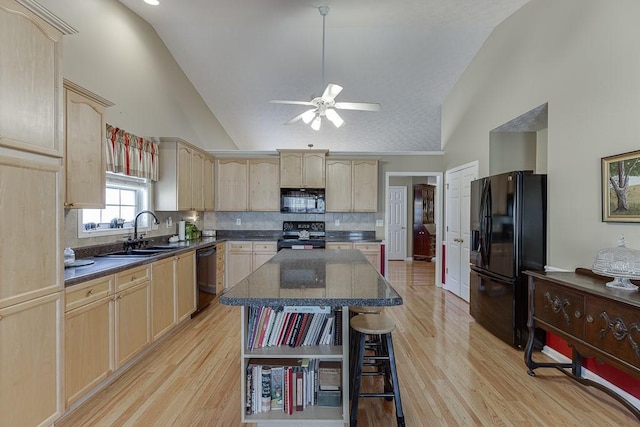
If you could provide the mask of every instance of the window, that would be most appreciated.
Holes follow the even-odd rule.
[[[101,235],[124,235],[133,233],[133,223],[137,213],[149,208],[150,180],[143,179],[107,172],[105,205],[105,209],[82,209],[79,214],[78,223],[78,238],[95,237]],[[148,230],[150,225],[149,217],[143,214],[138,221],[138,231]]]

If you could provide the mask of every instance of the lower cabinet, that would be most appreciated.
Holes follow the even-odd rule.
[[[220,296],[225,289],[226,285],[226,246],[224,242],[216,244],[216,295]]]
[[[152,278],[151,283],[152,311],[152,338],[154,341],[167,332],[176,324],[174,279],[174,258],[170,257],[156,262],[151,265],[151,274]]]
[[[195,266],[195,252],[190,252],[176,256],[176,280],[175,284],[176,290],[176,299],[177,321],[178,323],[190,316],[196,309],[196,289]]]
[[[237,242],[227,242],[227,280],[229,288],[234,286],[241,280],[247,276],[252,272],[252,242],[248,241],[241,241]]]
[[[51,425],[63,411],[58,398],[59,380],[60,333],[58,326],[63,313],[62,302],[62,292],[56,292],[49,295],[0,309],[0,385],[0,423],[4,426],[18,426]]]
[[[343,250],[348,249],[355,249],[360,250],[363,254],[376,269],[380,273],[381,268],[380,243],[376,242],[326,242],[326,249],[339,249]]]
[[[115,368],[117,369],[130,360],[144,348],[151,343],[150,276],[150,266],[146,266],[116,274],[115,314]]]
[[[181,320],[189,317],[196,310],[195,251],[160,260],[151,264],[137,267],[65,288],[64,341],[64,403],[67,408],[92,390],[113,373],[133,359],[153,341],[167,333]],[[38,321],[38,332],[28,330],[28,322],[22,321],[24,331],[16,337],[4,336],[3,325],[10,325],[7,309],[0,309],[0,341],[5,342],[16,342],[17,348],[26,349],[21,354],[41,354],[48,358],[55,358],[57,352],[53,340],[55,332],[47,332],[47,337],[40,337],[47,329],[41,325],[49,325],[55,331],[55,322],[47,320]],[[43,381],[51,381],[55,384],[55,369],[49,369],[37,377]],[[30,396],[42,396],[47,387],[42,383],[35,391],[23,394]],[[38,372],[42,367],[24,367],[20,372]],[[8,425],[32,425],[39,424],[20,420]],[[29,345],[18,342],[18,337],[24,337]],[[0,356],[5,360],[4,347],[0,347]],[[35,403],[36,399],[24,399],[20,401]],[[56,363],[49,361],[46,366],[53,367]],[[3,371],[1,379],[10,378]]]
[[[238,282],[246,277],[252,272],[265,263],[275,255],[277,251],[277,243],[270,241],[237,241],[235,242],[229,242],[227,246],[227,263],[228,285],[230,287],[235,286]]]
[[[114,277],[110,276],[97,279],[66,289],[65,338],[65,406],[67,407],[77,400],[111,374],[114,368],[113,357],[114,338],[113,321],[113,298],[112,294]]]

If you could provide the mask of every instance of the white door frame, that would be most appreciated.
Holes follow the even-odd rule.
[[[436,181],[434,213],[434,219],[436,226],[436,269],[435,273],[436,277],[435,283],[437,287],[442,287],[442,244],[443,240],[442,235],[443,226],[442,221],[443,179],[443,172],[385,172],[385,219],[388,215],[388,205],[390,176],[410,177],[415,176],[436,177]],[[388,258],[386,255],[386,244],[385,246],[385,275],[388,275]],[[385,242],[388,236],[387,221],[385,221]],[[407,225],[407,234],[411,228]],[[407,204],[409,198],[407,195]]]

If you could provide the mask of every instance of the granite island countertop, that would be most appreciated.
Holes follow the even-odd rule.
[[[227,305],[244,306],[317,306],[321,305],[342,306],[387,306],[400,305],[404,302],[401,297],[385,278],[380,275],[359,250],[329,250],[325,249],[305,250],[296,250],[286,249],[279,252],[272,258],[220,297],[220,303]]]

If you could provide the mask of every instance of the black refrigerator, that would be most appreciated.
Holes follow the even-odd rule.
[[[514,171],[471,181],[470,210],[471,243],[470,248],[470,313],[480,325],[510,345],[520,348],[525,346],[528,338],[527,321],[527,277],[522,273],[526,270],[542,270],[546,263],[546,232],[547,182],[546,175],[534,174],[529,171]],[[544,333],[536,332],[536,346],[544,344]]]

